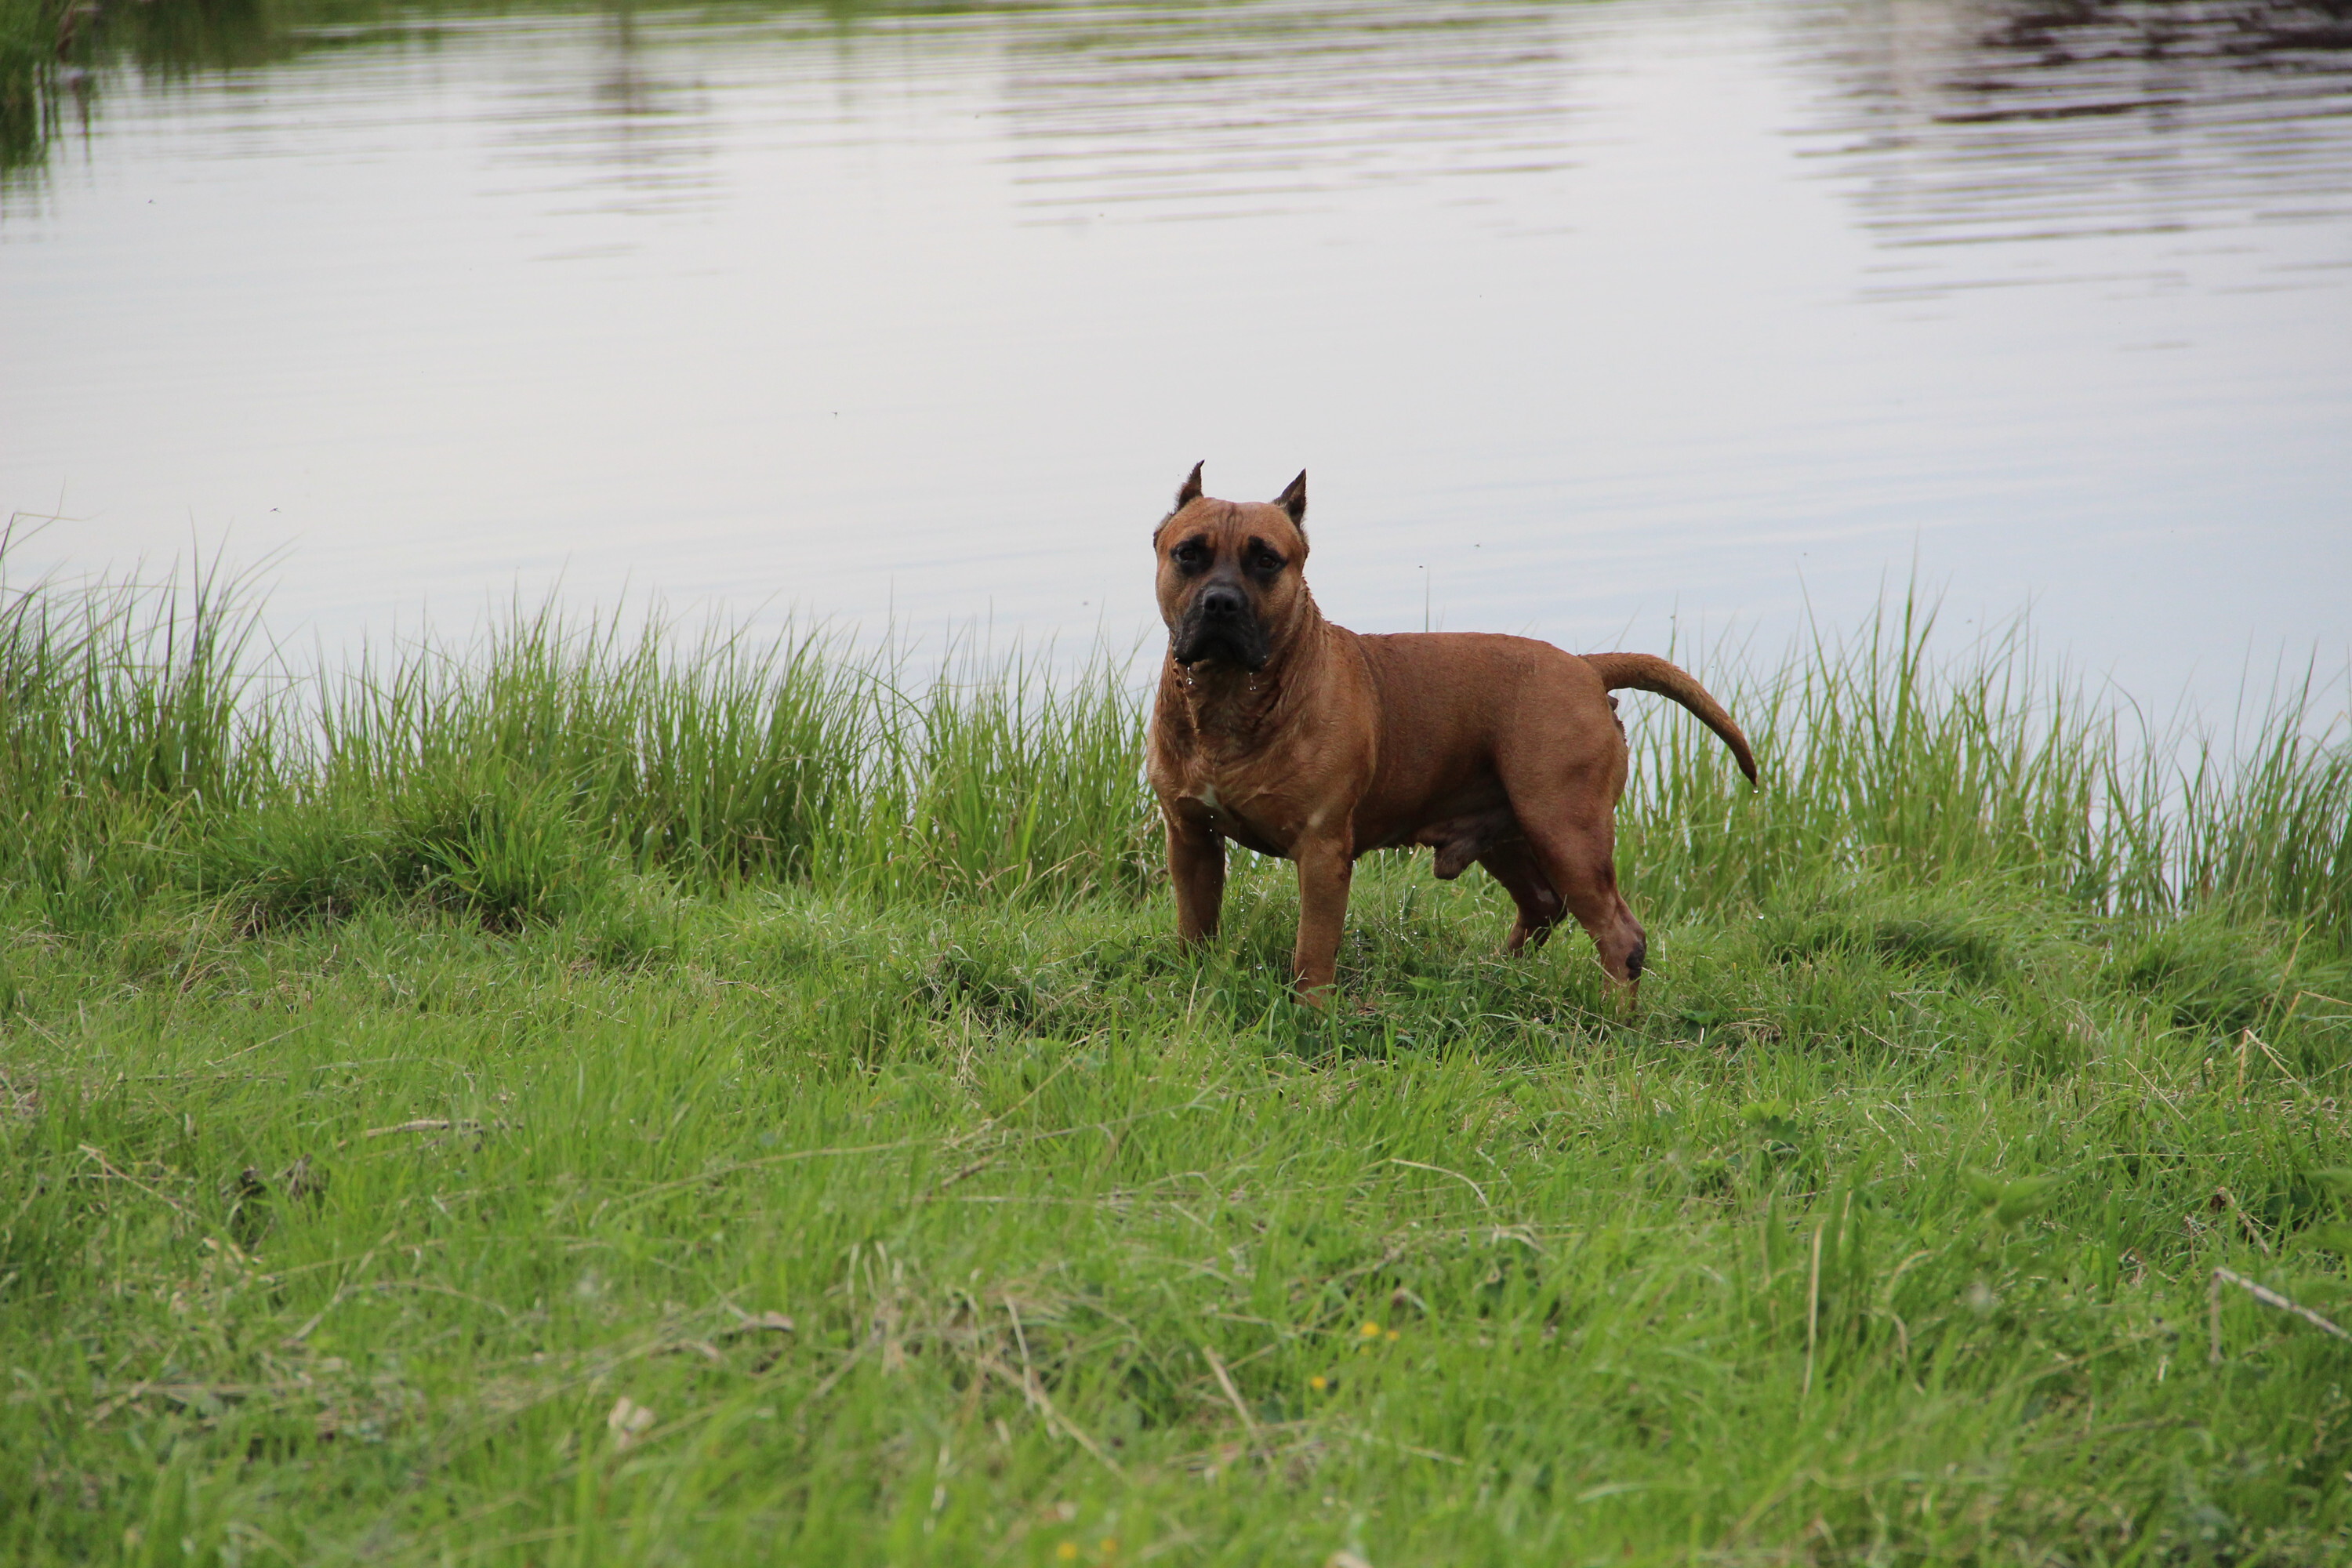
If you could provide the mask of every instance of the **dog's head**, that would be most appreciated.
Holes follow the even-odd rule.
[[[1178,492],[1174,507],[1154,532],[1158,603],[1170,631],[1171,655],[1179,664],[1219,663],[1255,672],[1265,666],[1307,599],[1302,570],[1308,550],[1303,525],[1307,479],[1303,471],[1272,503],[1234,503],[1202,495],[1202,466],[1197,464]]]

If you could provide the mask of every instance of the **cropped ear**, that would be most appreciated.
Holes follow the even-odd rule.
[[[1303,469],[1276,500],[1274,503],[1285,510],[1295,525],[1303,531],[1303,523],[1307,507],[1306,474]]]
[[[1200,499],[1202,493],[1202,473],[1205,461],[1195,464],[1176,495],[1172,510],[1180,510],[1192,501]]]

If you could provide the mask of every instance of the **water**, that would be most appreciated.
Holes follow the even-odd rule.
[[[1742,633],[1771,650],[1812,612],[1837,626],[1916,574],[1967,630],[2032,606],[2044,646],[2161,708],[2183,691],[2226,709],[2247,666],[2352,660],[2352,27],[2324,11],[2261,4],[1920,0],[1142,5],[420,13],[310,5],[184,14],[157,0],[85,47],[49,135],[0,184],[0,510],[55,517],[14,566],[81,571],[215,550],[266,567],[273,627],[292,643],[459,624],[514,592],[804,615],[939,641],[959,625],[1074,647],[1153,636],[1147,532],[1195,458],[1215,495],[1267,497],[1307,468],[1313,582],[1327,613],[1358,628],[1522,630],[1583,649]]]

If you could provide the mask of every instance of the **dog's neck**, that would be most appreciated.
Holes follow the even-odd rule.
[[[1274,640],[1274,651],[1265,667],[1254,672],[1237,665],[1204,660],[1188,666],[1175,661],[1171,651],[1164,666],[1162,687],[1180,700],[1197,735],[1244,747],[1293,692],[1297,672],[1313,667],[1306,652],[1323,637],[1327,626],[1310,599],[1303,595],[1290,623]]]
[[[1209,738],[1241,739],[1252,732],[1278,702],[1282,689],[1276,667],[1279,660],[1271,660],[1264,669],[1253,672],[1240,666],[1205,660],[1190,665],[1178,664],[1171,657],[1165,681],[1182,704],[1195,731]]]

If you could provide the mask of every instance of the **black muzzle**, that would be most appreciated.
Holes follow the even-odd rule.
[[[1232,664],[1255,673],[1264,668],[1270,656],[1269,639],[1246,595],[1238,586],[1223,583],[1211,583],[1195,595],[1171,633],[1171,653],[1178,663],[1189,666],[1203,662]]]

